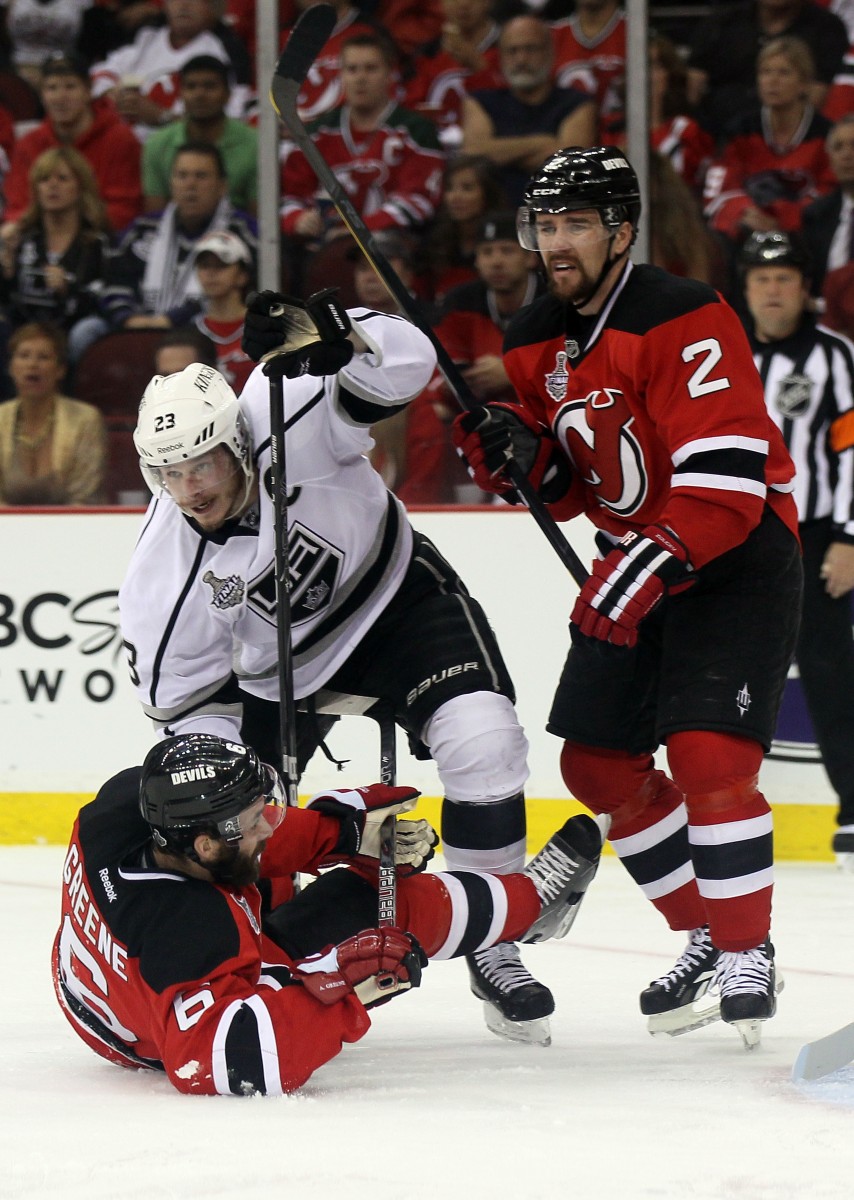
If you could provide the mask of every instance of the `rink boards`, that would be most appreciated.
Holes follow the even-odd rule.
[[[141,760],[153,737],[141,712],[127,675],[118,622],[116,594],[144,516],[140,511],[1,513],[0,526],[6,569],[0,589],[0,709],[4,748],[0,763],[0,843],[64,842],[76,810],[111,774]],[[577,805],[566,798],[557,763],[559,742],[543,728],[566,649],[568,616],[577,588],[527,513],[505,508],[414,511],[412,522],[440,546],[489,615],[516,685],[518,711],[530,743],[528,797],[529,847],[535,851]],[[796,761],[766,760],[761,782],[775,813],[776,849],[778,858],[828,860],[835,802],[811,743],[795,680],[791,680],[783,716],[784,753]],[[362,784],[378,777],[378,743],[372,722],[347,717],[334,728],[329,745],[337,758],[350,760],[343,776],[319,754],[301,782],[304,796],[345,781]],[[423,790],[420,812],[438,824],[438,782],[433,764],[412,760],[400,738],[398,778]],[[584,562],[593,559],[590,525],[580,519],[563,527]]]

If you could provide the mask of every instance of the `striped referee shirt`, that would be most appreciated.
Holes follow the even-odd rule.
[[[805,314],[797,330],[789,337],[769,343],[759,342],[751,331],[751,344],[754,360],[761,377],[768,412],[781,431],[796,468],[794,495],[800,522],[831,517],[839,540],[854,543],[854,342],[816,323],[812,315]]]

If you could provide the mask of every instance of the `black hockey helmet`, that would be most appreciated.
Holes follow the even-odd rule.
[[[738,264],[743,280],[752,267],[789,266],[796,268],[807,278],[811,272],[811,260],[808,252],[797,235],[775,230],[754,232],[745,241],[739,253]]]
[[[194,838],[201,832],[209,832],[229,843],[236,843],[243,837],[240,815],[262,797],[278,813],[271,827],[280,822],[286,801],[277,772],[260,760],[252,748],[208,734],[189,734],[169,738],[157,743],[148,753],[143,764],[140,785],[140,811],[151,827],[154,839],[159,846],[184,854],[190,853]]]
[[[586,209],[597,209],[606,228],[615,232],[625,220],[636,230],[641,210],[640,189],[636,173],[620,148],[606,145],[584,148],[575,146],[563,149],[550,156],[528,183],[517,216],[517,232],[521,246],[531,250],[538,250],[535,217],[536,212],[560,213]]]

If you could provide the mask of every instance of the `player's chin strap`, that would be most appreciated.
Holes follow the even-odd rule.
[[[592,300],[604,282],[608,274],[613,266],[628,255],[631,245],[623,252],[612,259],[610,255],[614,240],[619,230],[619,226],[609,235],[608,244],[608,255],[595,281],[588,294],[582,298],[571,301],[572,307],[579,310]]]

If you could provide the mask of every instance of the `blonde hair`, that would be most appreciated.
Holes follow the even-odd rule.
[[[82,230],[96,232],[107,232],[110,228],[106,211],[94,173],[85,157],[72,147],[63,145],[45,150],[34,162],[29,172],[30,202],[21,219],[21,229],[26,230],[38,226],[42,220],[42,213],[36,186],[52,175],[60,164],[65,165],[76,178],[79,188],[78,206]]]
[[[815,78],[815,64],[813,55],[808,45],[800,38],[793,36],[781,36],[770,41],[759,51],[756,61],[757,72],[762,65],[770,58],[779,57],[785,58],[801,77],[802,81],[806,84],[812,83]]]

